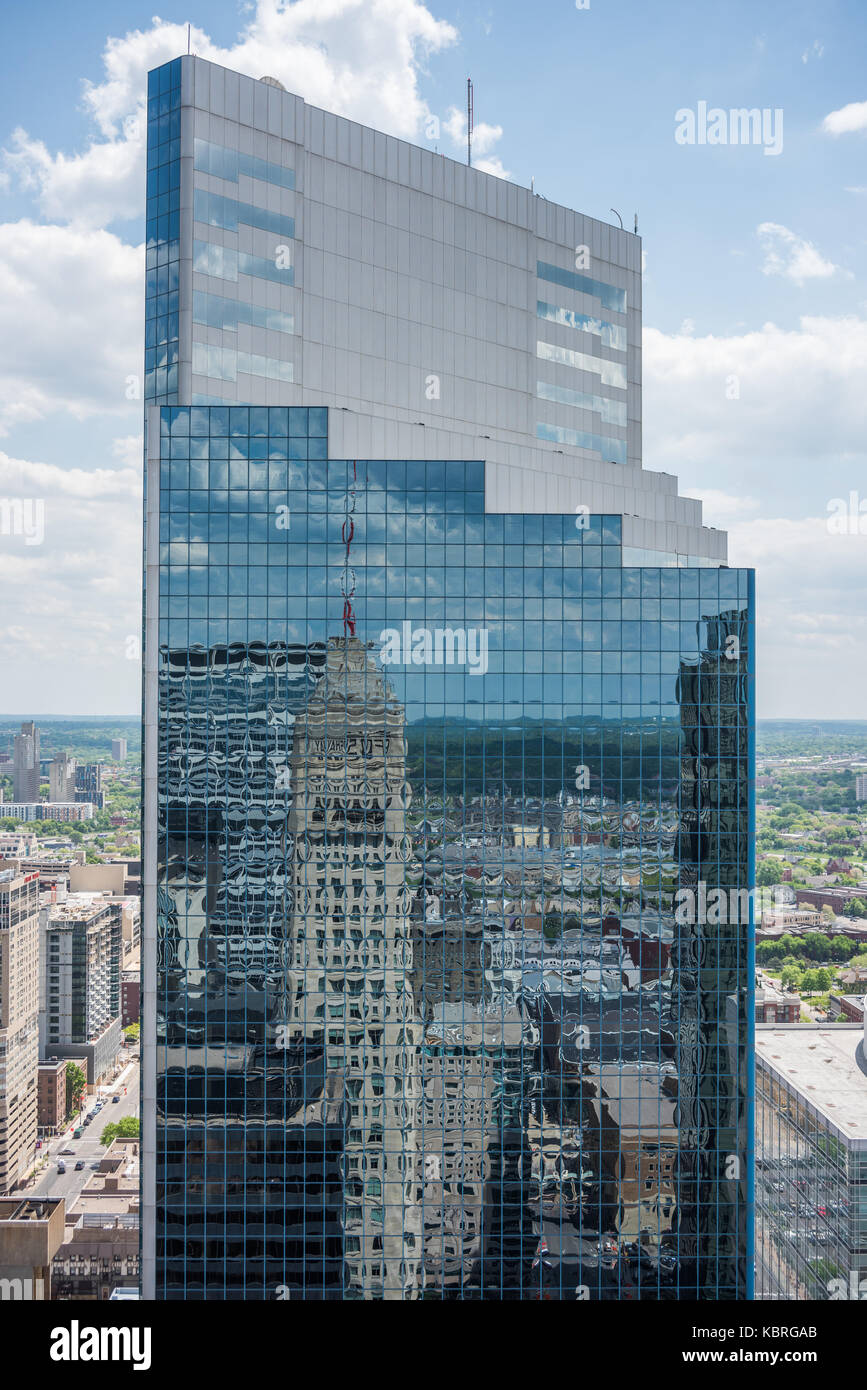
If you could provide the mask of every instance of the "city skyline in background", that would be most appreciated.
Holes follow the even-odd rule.
[[[206,28],[192,24],[192,51],[255,77],[271,73],[304,99],[460,160],[465,158],[464,96],[468,71],[476,81],[476,165],[615,224],[615,205],[629,230],[637,207],[644,254],[645,464],[678,476],[681,495],[703,498],[705,524],[729,530],[729,564],[757,566],[758,580],[758,717],[857,719],[864,668],[863,536],[828,528],[838,503],[857,524],[866,407],[855,386],[867,355],[862,240],[853,229],[866,192],[860,168],[867,118],[858,60],[864,21],[851,3],[818,18],[810,8],[767,4],[758,16],[742,3],[704,17],[701,34],[692,32],[685,4],[651,16],[635,3],[624,7],[553,7],[540,17],[488,6],[463,10],[407,3],[376,13],[367,6],[338,5],[324,24],[309,7],[264,1],[240,15],[228,3],[210,6]],[[138,702],[142,237],[145,72],[186,50],[188,15],[173,7],[161,22],[130,4],[122,14],[96,3],[57,57],[35,42],[36,17],[19,12],[9,21],[24,64],[1,100],[4,220],[0,227],[6,361],[0,376],[0,496],[43,503],[44,536],[0,534],[0,580],[6,597],[1,631],[17,652],[16,681],[3,702],[25,716],[132,713]],[[757,142],[713,145],[706,114],[754,107],[769,117]],[[683,113],[696,113],[696,146],[678,143],[690,134]],[[575,71],[582,73],[580,111],[573,98]],[[41,82],[26,80],[38,57]]]

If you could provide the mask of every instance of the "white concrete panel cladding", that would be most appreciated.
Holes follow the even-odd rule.
[[[641,243],[637,236],[548,201],[514,184],[308,105],[295,95],[188,55],[182,58],[180,332],[179,391],[180,402],[329,405],[331,457],[483,459],[487,465],[488,510],[573,510],[577,505],[624,516],[624,544],[668,556],[725,564],[725,534],[701,526],[701,503],[677,496],[676,479],[641,469]]]

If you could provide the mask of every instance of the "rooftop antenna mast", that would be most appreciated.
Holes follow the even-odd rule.
[[[468,122],[467,137],[467,165],[471,166],[472,139],[474,121],[473,108],[473,85],[472,81],[469,77],[467,80],[467,118]]]
[[[188,23],[188,56],[190,55],[191,49],[191,25],[192,24]]]

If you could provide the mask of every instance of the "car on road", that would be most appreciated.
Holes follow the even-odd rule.
[[[60,1151],[62,1156],[75,1156],[75,1150],[71,1148],[66,1148]]]
[[[74,1139],[80,1139],[83,1131],[81,1125],[75,1129],[73,1136]]]
[[[66,1174],[66,1166],[65,1162],[61,1159],[59,1159],[57,1165],[57,1170],[58,1174]]]
[[[112,1103],[119,1103],[120,1099],[120,1095],[114,1095],[112,1098]]]
[[[84,1169],[85,1165],[84,1160],[78,1160],[75,1164],[75,1171],[80,1171]]]

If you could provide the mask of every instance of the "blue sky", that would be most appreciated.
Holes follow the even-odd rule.
[[[164,5],[156,22],[148,5],[94,1],[75,7],[44,0],[5,16],[4,79],[0,88],[0,495],[45,499],[45,539],[28,547],[21,536],[0,535],[0,640],[18,656],[5,667],[4,710],[129,713],[137,708],[139,402],[127,400],[126,379],[141,370],[142,135],[139,104],[145,70],[186,48],[185,25],[193,22],[193,50],[256,76],[267,70],[311,101],[424,144],[424,117],[440,116],[442,151],[461,157],[466,76],[474,77],[478,162],[557,201],[630,227],[637,209],[645,253],[645,466],[678,474],[682,491],[704,498],[706,522],[730,531],[730,562],[757,566],[759,591],[759,714],[768,717],[860,718],[867,709],[867,513],[862,536],[829,533],[828,504],[854,491],[867,510],[867,285],[865,263],[867,185],[867,13],[862,2],[834,3],[599,0],[521,5],[310,0]],[[782,110],[783,141],[777,156],[753,145],[683,145],[674,140],[677,111],[707,107]]]

